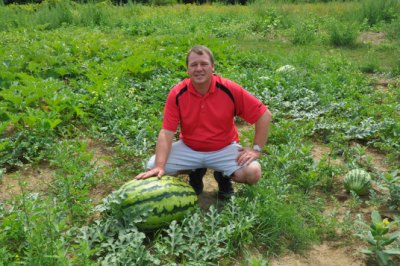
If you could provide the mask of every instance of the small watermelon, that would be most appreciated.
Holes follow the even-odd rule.
[[[346,174],[344,178],[344,186],[347,191],[354,191],[358,196],[366,195],[369,191],[371,187],[371,178],[370,174],[365,171],[361,169],[353,169]]]
[[[123,199],[121,203],[121,206],[125,211],[135,207],[147,207],[152,208],[152,210],[145,219],[145,221],[137,224],[138,228],[144,230],[152,230],[167,226],[174,220],[180,221],[186,214],[197,206],[197,196],[190,185],[176,177],[168,176],[164,176],[161,178],[153,177],[141,180],[132,180],[126,183],[120,188],[119,192],[123,194]]]

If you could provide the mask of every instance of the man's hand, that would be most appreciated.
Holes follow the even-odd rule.
[[[159,178],[160,178],[164,175],[165,171],[165,170],[161,168],[156,167],[146,172],[139,174],[134,178],[137,179],[145,179],[150,177],[157,176]]]
[[[261,154],[262,153],[247,147],[239,147],[239,151],[240,153],[236,159],[238,164],[242,166],[245,166],[249,165],[252,161],[257,160],[260,156]]]

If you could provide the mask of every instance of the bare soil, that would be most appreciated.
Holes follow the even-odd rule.
[[[313,246],[310,250],[303,254],[298,254],[290,253],[283,256],[277,259],[273,259],[270,263],[271,266],[362,266],[366,265],[364,258],[359,255],[359,251],[354,248],[350,246],[342,247],[335,246],[330,243],[324,243],[320,245]]]
[[[214,205],[218,203],[217,193],[218,191],[218,186],[213,176],[213,171],[209,169],[203,179],[204,187],[203,191],[199,196],[198,201],[201,209],[206,210],[212,205]]]
[[[12,197],[21,193],[21,191],[32,192],[43,192],[48,190],[48,186],[52,179],[53,174],[53,170],[48,165],[43,163],[37,167],[25,166],[18,171],[13,173],[4,174],[0,180],[0,200],[6,200],[12,198]]]
[[[358,37],[358,41],[364,44],[369,44],[378,45],[385,41],[385,33],[381,32],[362,32]]]

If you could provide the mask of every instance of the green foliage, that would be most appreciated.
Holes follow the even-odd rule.
[[[97,169],[91,162],[93,155],[86,151],[86,145],[79,142],[66,140],[59,143],[53,146],[52,158],[49,160],[52,166],[57,167],[50,191],[54,198],[57,199],[60,205],[64,205],[64,209],[70,222],[79,223],[89,216],[91,207],[89,195],[90,189],[96,184],[95,177]]]
[[[254,8],[257,15],[256,20],[252,23],[251,28],[252,31],[256,33],[262,34],[264,36],[275,33],[275,30],[282,26],[282,16],[276,9],[270,8],[267,9],[263,6],[258,6],[256,5],[252,8]]]
[[[282,3],[291,3],[295,4],[306,3],[324,3],[338,1],[336,0],[270,0],[271,2]],[[345,1],[347,0],[343,0],[341,1]]]
[[[312,43],[316,38],[316,27],[314,23],[310,23],[304,22],[306,23],[300,23],[295,25],[292,33],[291,34],[290,39],[293,44],[300,45],[304,45]]]
[[[389,38],[393,40],[400,40],[400,17],[399,17],[395,19],[394,19],[391,24],[388,25],[387,33]]]
[[[370,27],[382,21],[386,22],[390,22],[394,19],[399,17],[400,3],[396,0],[366,0],[362,2],[362,7],[359,14],[361,21],[365,21]]]
[[[390,209],[398,210],[400,207],[400,177],[398,174],[398,170],[393,171],[389,173],[389,172],[384,173],[381,177],[383,183],[384,189],[385,187],[388,192],[386,195],[386,199],[384,199],[387,205]]]
[[[373,260],[380,266],[392,266],[397,265],[396,261],[400,258],[400,249],[396,248],[391,245],[394,241],[400,237],[400,231],[394,231],[388,232],[391,228],[398,224],[398,221],[389,222],[388,218],[382,219],[382,218],[378,211],[374,210],[371,215],[371,222],[370,226],[364,223],[361,224],[367,229],[367,235],[363,234],[357,234],[357,236],[366,241],[367,241],[370,246],[370,249],[364,249],[362,252],[367,255],[372,257]]]
[[[329,43],[330,44],[334,46],[341,47],[354,47],[356,44],[357,37],[359,32],[357,26],[353,24],[347,24],[337,21],[333,20],[328,27]]]
[[[252,257],[254,258],[246,259],[245,263],[241,264],[243,265],[256,266],[269,266],[269,262],[263,258],[261,257],[256,258]]]
[[[74,20],[73,13],[71,9],[71,1],[61,1],[54,4],[45,2],[42,8],[39,9],[37,13],[37,23],[45,28],[50,29],[58,28],[64,25],[72,24]]]
[[[25,191],[27,184],[21,177],[18,183],[22,193],[9,202],[0,202],[0,216],[1,220],[0,227],[0,244],[2,247],[0,254],[2,254],[2,263],[8,265],[14,262],[19,262],[23,261],[28,264],[35,265],[68,265],[67,246],[65,239],[61,237],[67,227],[64,213],[56,201],[52,201],[37,193],[29,193]]]
[[[135,224],[142,221],[147,215],[149,210],[137,209],[137,213],[129,217],[118,215],[118,203],[121,199],[115,195],[105,200],[104,205],[97,209],[104,212],[103,218],[96,221],[88,227],[81,228],[79,238],[81,243],[86,243],[101,263],[117,263],[128,262],[138,264],[151,263],[158,265],[170,264],[175,262],[190,263],[197,265],[214,263],[220,258],[233,253],[237,245],[243,245],[251,240],[253,225],[256,219],[253,213],[256,205],[245,200],[237,202],[233,200],[227,204],[226,209],[220,213],[212,206],[207,213],[203,214],[198,211],[189,216],[179,224],[174,220],[168,228],[159,232],[154,240],[153,247],[149,250],[144,246],[145,235],[137,230]],[[111,211],[112,215],[107,215],[107,211]]]
[[[277,177],[279,173],[275,167],[274,169],[265,174],[269,176],[269,180],[261,183],[256,187],[245,187],[243,193],[245,193],[250,200],[257,200],[258,207],[255,211],[256,217],[264,217],[260,219],[255,220],[254,241],[264,243],[269,247],[270,252],[278,253],[286,248],[295,251],[299,251],[304,249],[318,239],[318,233],[323,233],[317,229],[322,217],[318,212],[318,204],[311,203],[307,205],[307,208],[301,204],[305,199],[303,194],[295,192],[297,188],[284,176]],[[291,201],[290,205],[286,204]]]

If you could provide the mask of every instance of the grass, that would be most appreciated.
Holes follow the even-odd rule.
[[[309,44],[305,46],[298,45],[294,45],[287,40],[283,42],[281,40],[245,39],[234,42],[243,50],[262,51],[282,64],[296,63],[296,59],[302,55],[312,58],[318,58],[341,57],[345,58],[354,65],[362,67],[371,63],[375,64],[379,72],[389,73],[398,66],[398,59],[392,55],[400,51],[396,44],[383,44],[379,46],[371,44],[363,44],[359,43],[356,47],[348,48],[341,48],[317,45],[318,44]]]

